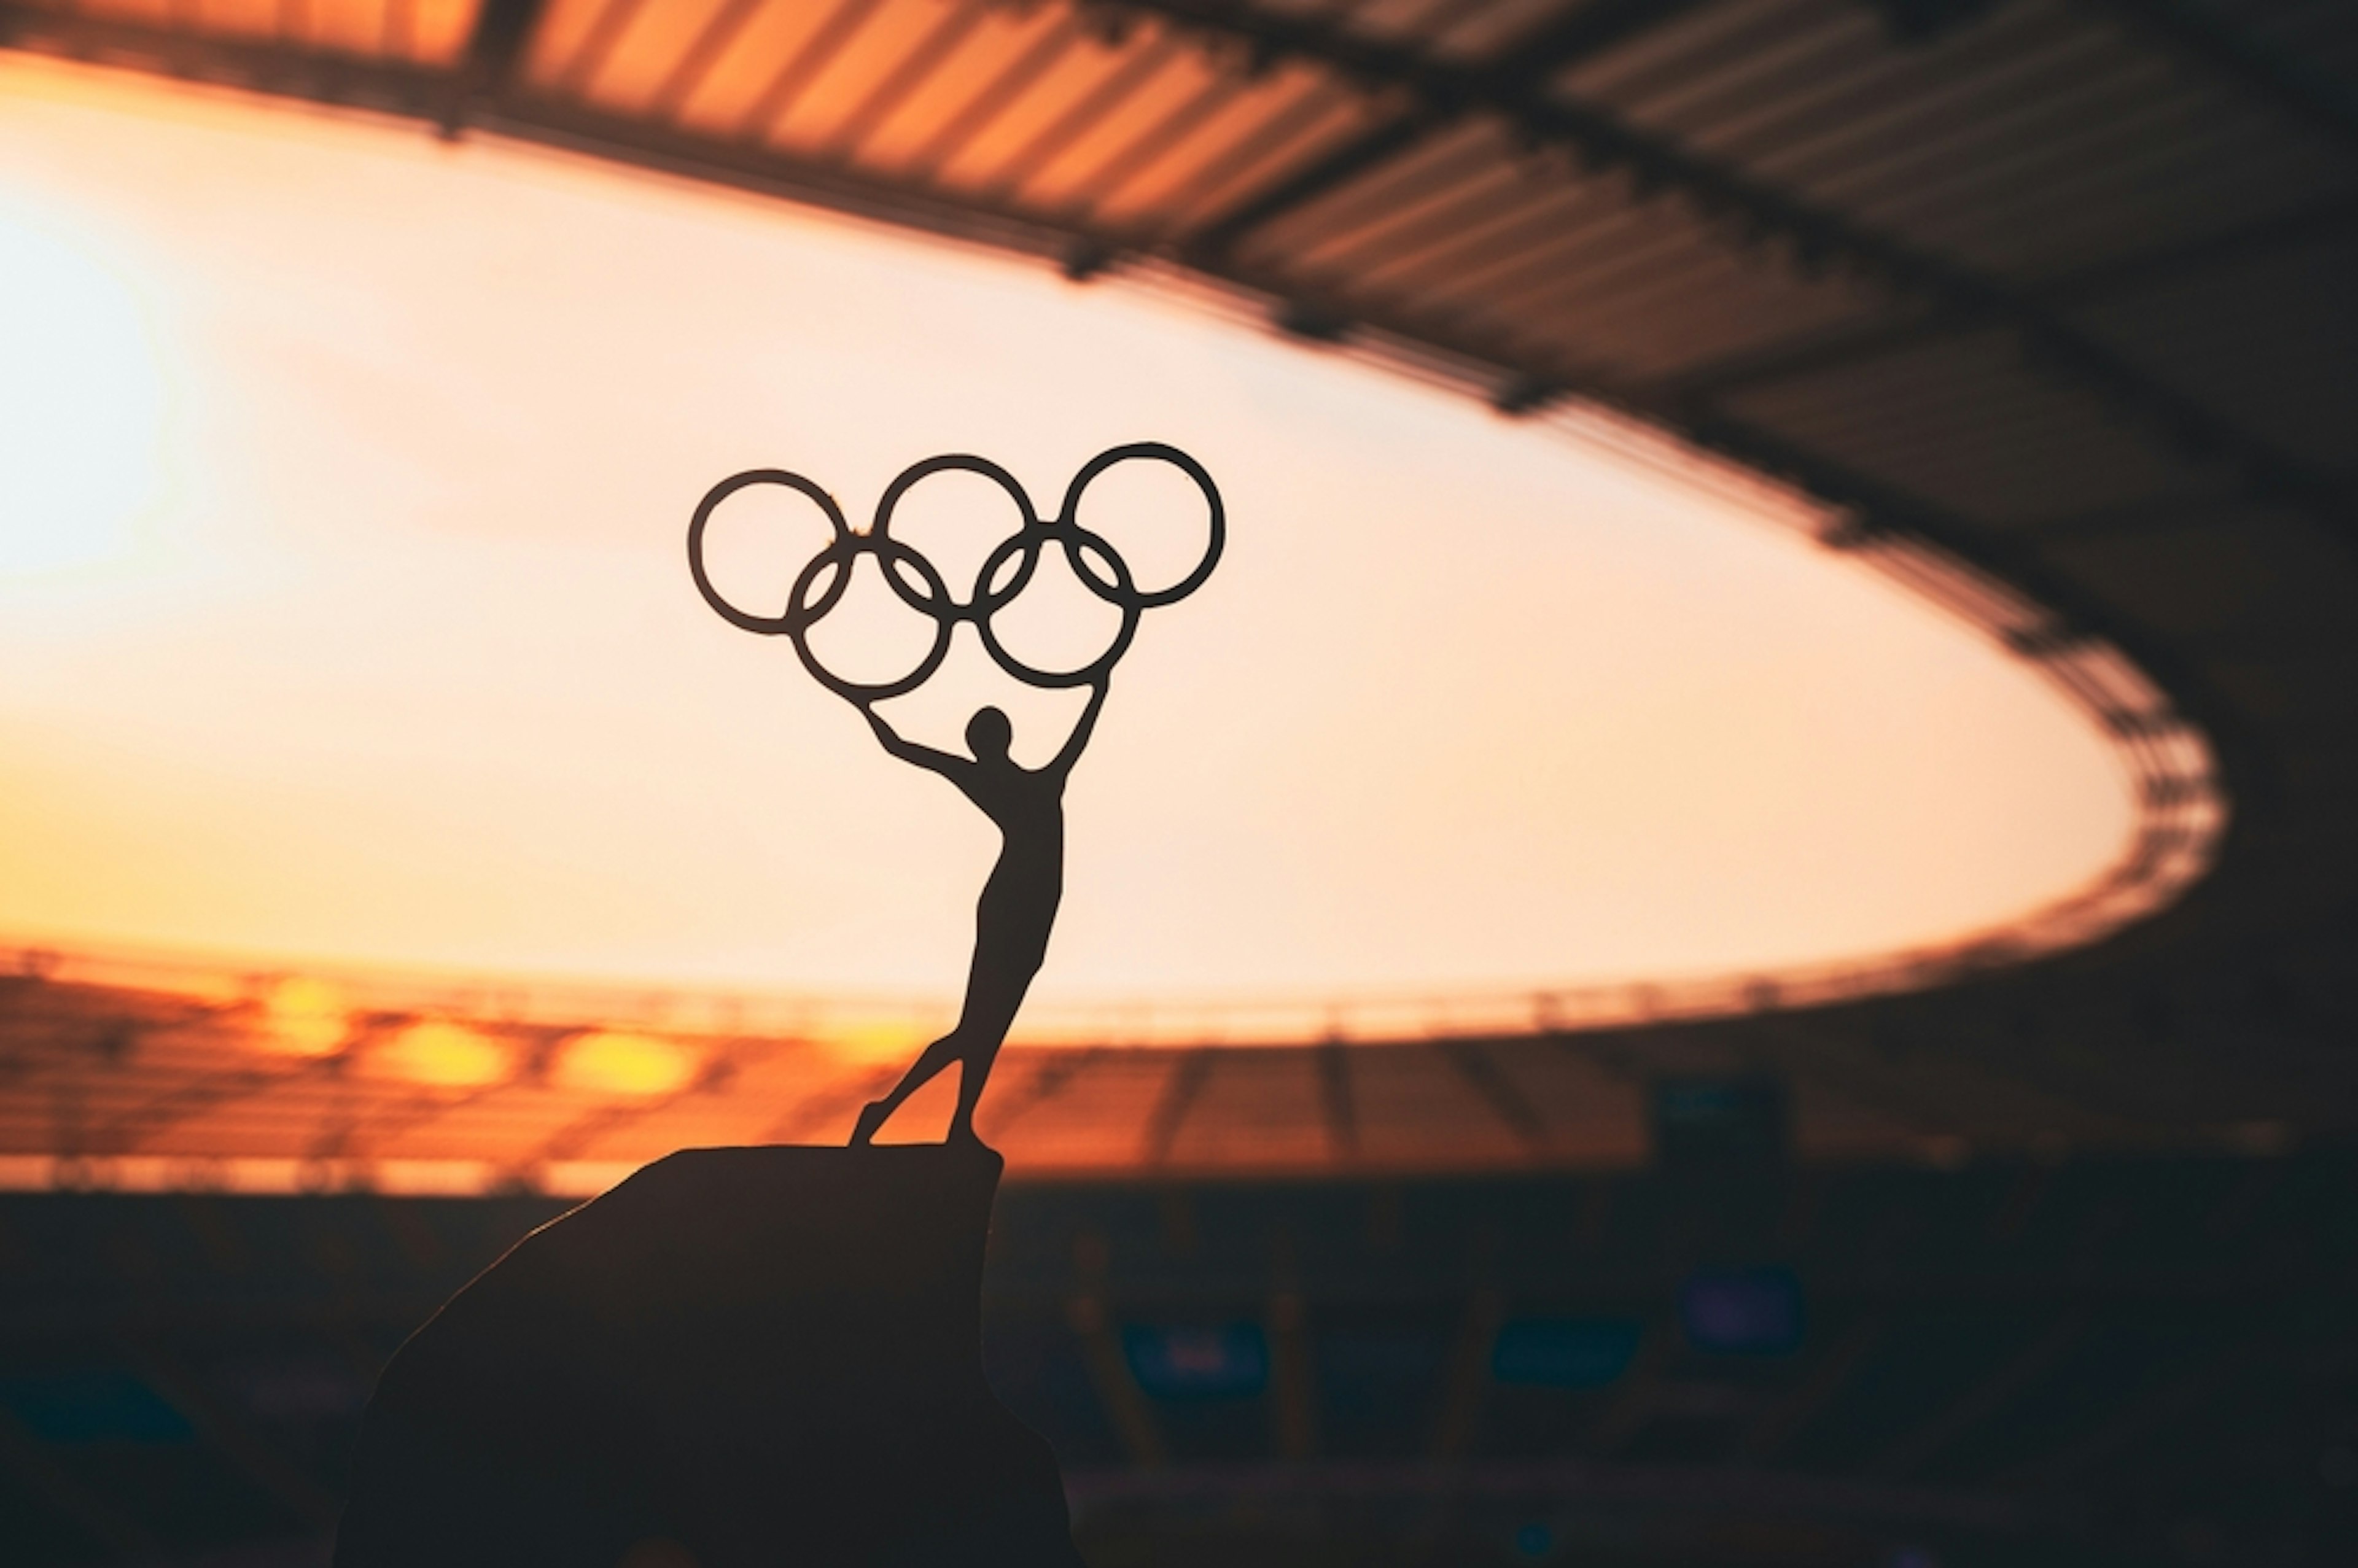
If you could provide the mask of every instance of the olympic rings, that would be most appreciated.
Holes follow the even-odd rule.
[[[941,667],[958,622],[971,622],[992,660],[1012,678],[1044,689],[1094,685],[1107,677],[1130,644],[1143,611],[1184,599],[1208,579],[1225,547],[1225,510],[1211,476],[1194,458],[1162,442],[1141,442],[1110,449],[1086,463],[1067,489],[1060,515],[1044,523],[1020,483],[1003,468],[978,456],[948,454],[927,459],[903,471],[882,493],[870,531],[854,534],[832,497],[807,478],[780,469],[740,472],[711,488],[695,510],[687,537],[691,576],[708,604],[733,625],[757,633],[789,636],[804,666],[826,687],[858,705],[884,700],[913,691]],[[799,572],[780,615],[753,614],[730,602],[713,587],[704,562],[704,533],[717,505],[742,489],[758,484],[780,484],[816,501],[831,523],[831,538]],[[1089,483],[1114,465],[1130,460],[1158,460],[1177,467],[1194,481],[1207,503],[1208,529],[1205,553],[1188,575],[1165,589],[1141,590],[1128,564],[1109,540],[1078,524],[1079,506]],[[956,600],[930,559],[890,533],[894,508],[917,481],[942,471],[973,472],[999,485],[1015,503],[1021,526],[989,552],[966,599]],[[809,633],[842,600],[860,557],[874,555],[884,580],[903,604],[932,621],[935,632],[927,651],[909,673],[887,682],[855,682],[827,668],[810,648]],[[1062,549],[1074,575],[1092,595],[1120,611],[1120,628],[1104,653],[1076,671],[1047,671],[1026,664],[1002,645],[992,619],[1025,590],[1050,546]]]

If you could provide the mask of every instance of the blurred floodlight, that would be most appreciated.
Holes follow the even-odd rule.
[[[674,1092],[686,1085],[696,1068],[695,1054],[681,1044],[648,1034],[614,1031],[599,1031],[578,1035],[559,1049],[548,1076],[559,1087],[579,1092],[632,1098],[651,1098]]]
[[[504,1044],[481,1032],[445,1021],[430,1020],[413,1023],[398,1032],[371,1053],[367,1064],[370,1074],[437,1087],[478,1088],[503,1080],[512,1068],[514,1054]]]
[[[269,1025],[261,1036],[288,1054],[309,1057],[331,1054],[342,1045],[348,1030],[348,1014],[342,992],[328,981],[298,976],[280,981],[270,989],[265,1005]]]

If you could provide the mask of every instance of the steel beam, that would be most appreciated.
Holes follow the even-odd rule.
[[[508,93],[515,84],[531,39],[549,0],[481,0],[457,67],[449,73],[438,123],[445,136],[457,136],[479,106]]]
[[[492,90],[505,89],[514,79],[531,38],[546,7],[547,0],[482,0],[463,54],[465,71]]]

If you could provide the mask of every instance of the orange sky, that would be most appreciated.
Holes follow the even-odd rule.
[[[2122,852],[2133,806],[2106,743],[2026,669],[1882,579],[1777,524],[1775,503],[1261,334],[1119,281],[1076,287],[1041,267],[550,155],[0,56],[0,935],[836,992],[954,989],[992,844],[987,827],[941,783],[885,759],[853,712],[805,677],[786,646],[733,632],[696,599],[680,559],[687,510],[714,479],[755,464],[807,470],[861,520],[895,470],[936,450],[974,449],[1011,466],[1046,508],[1087,456],[1121,440],[1172,440],[1210,466],[1230,505],[1229,557],[1195,600],[1149,615],[1069,796],[1072,870],[1043,999],[1479,988],[1753,969],[1880,953],[1994,925],[2081,885]],[[962,661],[903,720],[944,741],[990,683]],[[1030,709],[1020,752],[1052,748],[1053,706]]]

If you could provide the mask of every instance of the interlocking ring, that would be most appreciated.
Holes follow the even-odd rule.
[[[1003,468],[978,456],[951,454],[927,459],[903,471],[882,493],[871,531],[854,534],[832,497],[807,478],[782,470],[750,470],[714,485],[696,508],[687,536],[691,575],[705,600],[730,623],[757,633],[789,636],[804,666],[827,688],[856,703],[878,702],[915,690],[941,666],[959,622],[974,623],[984,649],[1003,671],[1024,684],[1050,689],[1096,684],[1107,677],[1130,646],[1143,611],[1184,599],[1207,580],[1225,546],[1225,511],[1209,473],[1189,455],[1161,442],[1141,442],[1110,449],[1086,464],[1068,487],[1060,516],[1043,523],[1021,484]],[[817,502],[831,524],[831,538],[797,575],[782,614],[753,614],[726,600],[710,581],[704,561],[704,533],[717,505],[740,491],[756,484],[780,484]],[[1110,541],[1077,523],[1083,495],[1093,480],[1121,461],[1162,460],[1178,468],[1196,484],[1208,508],[1206,552],[1189,573],[1167,589],[1141,590],[1128,564]],[[916,481],[943,471],[974,472],[999,485],[1016,503],[1021,527],[990,551],[966,600],[956,600],[927,557],[890,534],[893,510]],[[873,554],[886,583],[903,604],[932,621],[935,633],[925,654],[907,675],[887,682],[855,682],[827,668],[810,647],[809,633],[842,600],[860,557]],[[1120,611],[1120,628],[1103,654],[1075,671],[1044,670],[1024,663],[1001,643],[992,622],[1033,581],[1044,549],[1061,548],[1074,575],[1093,595]]]
[[[1170,588],[1142,594],[1129,590],[1139,610],[1155,608],[1185,599],[1204,584],[1217,565],[1224,546],[1225,517],[1222,501],[1209,473],[1191,456],[1163,442],[1140,442],[1114,448],[1097,456],[1082,468],[1067,490],[1059,521],[1078,531],[1079,504],[1089,483],[1120,462],[1139,460],[1158,460],[1177,467],[1194,481],[1205,498],[1208,511],[1209,528],[1206,553],[1190,573]],[[1109,595],[1092,580],[1091,586],[1102,598]],[[1120,560],[1108,548],[1109,560]]]
[[[705,566],[703,538],[711,515],[719,503],[741,491],[756,485],[773,484],[796,491],[819,505],[830,523],[833,535],[821,558],[846,546],[855,537],[833,496],[804,476],[783,470],[764,469],[741,472],[716,484],[700,501],[691,519],[687,540],[692,579],[709,606],[725,619],[745,631],[772,635],[789,632],[795,618],[791,609],[782,616],[761,616],[741,610],[720,595],[710,580]],[[839,577],[832,595],[815,613],[832,608],[849,574]]]

